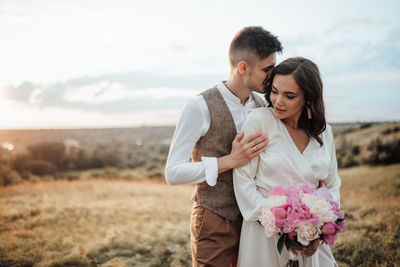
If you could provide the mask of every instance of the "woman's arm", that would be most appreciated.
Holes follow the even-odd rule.
[[[244,219],[248,221],[256,221],[260,219],[261,212],[265,199],[261,193],[257,191],[255,181],[254,181],[259,163],[259,156],[255,156],[249,163],[233,170],[233,182],[236,199],[240,210]],[[243,126],[243,130],[245,134],[245,137],[253,134],[261,130],[259,125],[263,123],[258,115],[259,114],[257,110],[254,110],[249,116],[246,120]]]
[[[332,129],[328,124],[326,130],[327,132],[327,143],[326,145],[330,147],[330,164],[328,176],[324,181],[328,190],[329,190],[331,198],[340,205],[340,191],[341,181],[339,176],[338,173],[337,161],[336,156],[333,136]]]

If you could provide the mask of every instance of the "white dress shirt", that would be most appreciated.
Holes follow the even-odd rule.
[[[202,162],[190,162],[190,158],[193,150],[199,139],[206,134],[210,126],[210,116],[207,104],[202,96],[198,95],[188,101],[185,106],[180,119],[177,125],[173,136],[169,153],[166,165],[166,179],[169,185],[186,184],[197,184],[205,181],[211,186],[215,186],[218,176],[218,169],[217,158],[213,157],[202,157]],[[237,97],[221,82],[217,87],[228,107],[232,115],[236,128],[237,133],[240,133],[243,124],[248,115],[256,106],[252,93],[244,105],[240,104],[240,99]]]

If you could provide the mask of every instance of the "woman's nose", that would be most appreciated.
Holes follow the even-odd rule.
[[[281,95],[278,95],[276,98],[276,102],[275,100],[276,105],[280,104],[282,99]]]

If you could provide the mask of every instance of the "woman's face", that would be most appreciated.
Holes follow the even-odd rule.
[[[282,120],[292,120],[297,123],[303,110],[305,104],[304,95],[303,91],[299,87],[294,78],[293,75],[282,75],[276,74],[273,80],[271,93],[270,95],[270,99],[272,103],[276,117]]]

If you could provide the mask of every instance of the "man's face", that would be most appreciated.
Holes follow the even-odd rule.
[[[255,62],[251,67],[249,72],[248,77],[246,84],[247,87],[252,91],[263,93],[265,92],[264,83],[265,79],[269,76],[272,70],[276,63],[276,53],[274,53],[263,59]]]

